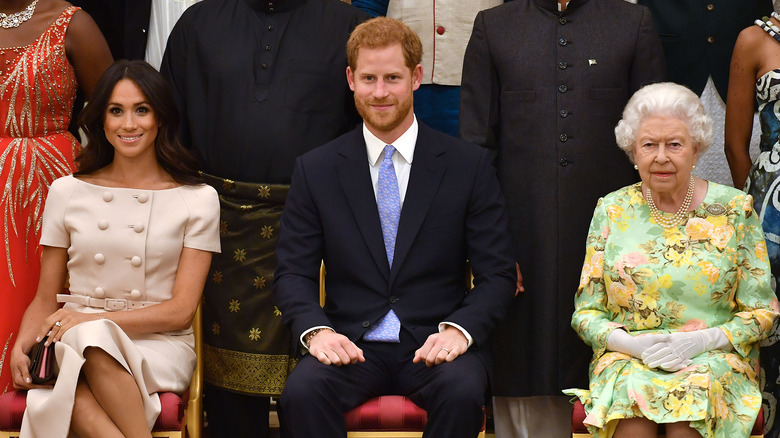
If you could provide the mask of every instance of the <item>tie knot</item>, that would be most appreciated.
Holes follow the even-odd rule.
[[[386,145],[383,150],[384,156],[384,160],[389,160],[393,157],[392,156],[396,149],[391,145]]]

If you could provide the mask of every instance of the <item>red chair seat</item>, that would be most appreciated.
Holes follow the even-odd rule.
[[[169,392],[160,394],[162,411],[157,420],[154,427],[153,431],[174,431],[181,430],[184,411],[188,398],[189,389],[181,396]],[[26,399],[27,391],[19,390],[13,390],[0,395],[0,431],[20,431],[23,416],[26,406]]]
[[[577,434],[586,434],[589,432],[583,422],[586,416],[584,406],[578,399],[574,405],[572,415],[572,433]],[[759,410],[758,416],[752,430],[751,435],[763,435],[764,422],[763,415],[763,410]]]
[[[406,397],[391,395],[378,397],[370,400],[346,413],[345,418],[348,431],[423,431],[427,422],[427,414],[425,410],[419,407]]]

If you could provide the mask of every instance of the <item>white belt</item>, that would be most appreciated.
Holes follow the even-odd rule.
[[[115,311],[133,309],[148,307],[152,305],[159,304],[159,302],[145,301],[139,301],[122,299],[110,298],[103,299],[90,297],[82,295],[57,294],[57,302],[62,303],[74,303],[95,308],[101,308],[108,311]]]

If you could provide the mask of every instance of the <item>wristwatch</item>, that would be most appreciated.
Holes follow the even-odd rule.
[[[333,331],[332,329],[325,327],[321,328],[319,328],[312,330],[305,335],[304,338],[304,343],[307,349],[309,348],[311,339],[317,334],[322,331],[325,330]]]

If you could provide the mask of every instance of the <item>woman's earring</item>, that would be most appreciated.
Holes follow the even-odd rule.
[[[635,165],[633,166],[635,170],[638,170],[638,165],[637,164],[633,164]]]
[[[696,165],[695,164],[692,166],[692,170],[695,170],[696,169]]]

